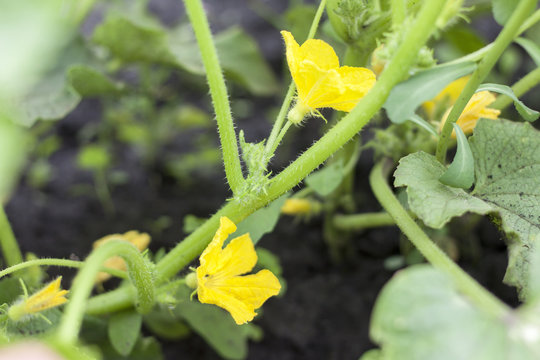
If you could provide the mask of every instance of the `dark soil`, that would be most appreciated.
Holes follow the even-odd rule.
[[[92,242],[107,234],[135,229],[149,232],[153,238],[151,249],[170,248],[183,238],[182,222],[185,215],[190,214],[206,217],[213,213],[229,195],[222,170],[192,174],[192,186],[186,186],[165,175],[159,162],[149,167],[144,166],[134,150],[118,144],[115,153],[117,168],[129,174],[129,183],[113,187],[112,196],[117,210],[114,216],[106,216],[92,190],[83,195],[73,195],[74,185],[92,184],[92,175],[76,167],[76,156],[79,145],[77,134],[84,125],[102,118],[101,109],[98,101],[84,100],[75,111],[54,127],[63,140],[63,147],[49,159],[55,171],[53,180],[42,190],[33,189],[23,180],[8,205],[6,210],[24,252],[34,252],[40,257],[84,258],[90,251]],[[370,342],[368,334],[370,315],[378,293],[395,271],[384,268],[385,259],[400,252],[400,232],[395,228],[384,228],[353,235],[349,257],[340,264],[331,262],[322,234],[322,220],[314,218],[310,223],[295,223],[291,218],[283,218],[273,233],[264,237],[259,244],[277,254],[281,260],[288,289],[283,297],[270,299],[264,306],[264,315],[255,321],[264,331],[264,340],[250,345],[249,359],[311,359],[358,359],[361,354],[375,345]],[[514,290],[502,285],[506,259],[506,248],[500,234],[488,221],[481,221],[471,240],[479,245],[474,252],[463,254],[460,264],[490,290],[512,305],[517,303]],[[185,340],[162,343],[166,359],[219,359],[217,355],[197,334]],[[247,25],[261,42],[265,54],[279,54],[270,57],[277,69],[281,66],[281,41],[273,28],[253,19],[254,14],[243,12],[239,21],[233,11],[232,19]],[[364,153],[356,171],[358,197],[361,201],[360,211],[380,211],[367,185],[367,176],[371,166],[370,153]],[[295,141],[274,165],[277,170],[285,166],[296,152],[305,149],[317,136],[315,120],[295,135]],[[269,123],[244,120],[240,125],[246,132],[250,141],[260,140],[269,130]],[[172,219],[171,226],[161,231],[156,230],[154,222],[164,215]],[[216,17],[227,2],[207,1],[212,14]],[[163,15],[167,13],[167,1],[152,1],[152,9]],[[180,135],[175,141],[175,151],[181,151],[186,135]],[[216,27],[222,27],[231,22],[223,20]],[[275,2],[278,9],[284,2]],[[176,20],[164,18],[170,24]],[[267,40],[271,31],[273,41]],[[49,269],[55,274],[59,269]]]

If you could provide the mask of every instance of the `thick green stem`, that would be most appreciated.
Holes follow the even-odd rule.
[[[48,259],[41,259],[29,260],[10,267],[0,271],[0,278],[22,269],[35,266],[55,266],[77,268],[82,268],[85,263],[81,261],[76,261],[72,260],[62,259],[46,258]],[[108,273],[116,277],[123,278],[127,278],[127,272],[116,269],[105,267],[101,267],[100,271]]]
[[[396,29],[402,24],[406,17],[406,7],[405,0],[391,0],[391,4],[392,20],[393,25]]]
[[[217,121],[221,145],[226,176],[230,187],[233,193],[237,193],[242,187],[244,182],[238,149],[237,139],[235,131],[226,87],[223,75],[207,18],[200,0],[184,0],[185,7],[196,36],[206,73]]]
[[[540,83],[540,67],[534,70],[521,79],[512,86],[512,90],[517,97],[519,97],[527,92],[531,89],[536,86]],[[502,96],[498,96],[494,103],[489,107],[501,110],[505,108],[513,102],[511,98],[505,95],[500,95]]]
[[[401,230],[422,254],[433,266],[449,275],[454,281],[459,290],[482,309],[498,317],[502,317],[507,314],[511,310],[506,305],[484,288],[457,265],[437,246],[430,239],[409,215],[395,196],[386,179],[391,165],[384,168],[383,163],[378,163],[372,170],[370,177],[370,182],[374,195],[382,206],[392,217]]]
[[[121,256],[127,264],[129,277],[136,290],[136,307],[138,311],[143,313],[151,310],[154,302],[154,282],[151,269],[138,250],[135,246],[128,242],[120,240],[112,240],[95,249],[86,260],[84,266],[79,272],[73,281],[70,299],[67,305],[59,327],[57,334],[59,341],[68,344],[73,344],[77,339],[85,310],[87,299],[90,294],[95,283],[96,277],[100,270],[103,263],[109,258],[115,256]]]
[[[156,271],[159,280],[164,281],[173,276],[201,253],[210,241],[219,224],[219,216],[226,216],[237,223],[289,190],[295,186],[352,138],[381,108],[393,87],[406,76],[420,49],[425,43],[434,29],[439,9],[445,4],[447,0],[433,0],[426,3],[420,12],[417,19],[406,35],[402,44],[383,72],[377,83],[355,108],[338,123],[325,135],[278,175],[272,179],[265,196],[245,203],[234,201],[227,204],[195,231],[177,245],[157,264]],[[121,300],[126,307],[130,305],[126,301],[128,289],[121,288],[107,295],[108,302],[102,302],[102,295],[90,300],[94,312],[104,313],[112,309],[117,309]]]
[[[367,213],[348,215],[344,215],[340,214],[334,216],[333,221],[334,226],[340,230],[347,231],[355,231],[379,227],[396,225],[394,219],[386,212],[379,212],[377,213]]]
[[[436,154],[437,160],[442,163],[445,162],[448,145],[453,128],[453,124],[457,121],[460,115],[477,88],[489,73],[503,52],[518,34],[523,23],[534,9],[537,0],[521,0],[511,17],[489,50],[481,61],[455,103],[442,129],[437,147]]]
[[[12,266],[22,262],[23,258],[19,247],[15,237],[8,219],[5,213],[3,206],[0,206],[0,246],[2,250],[3,256],[6,262],[7,266]]]
[[[266,142],[265,153],[271,159],[269,155],[274,153],[285,133],[282,134],[282,128],[285,120],[296,89],[294,82],[291,81],[288,90],[270,134]],[[321,0],[316,13],[314,17],[306,40],[311,39],[315,36],[319,23],[325,8],[326,0]]]

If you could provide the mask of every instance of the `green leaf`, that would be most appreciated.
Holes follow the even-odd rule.
[[[395,174],[395,186],[407,186],[407,195],[410,208],[427,225],[433,228],[442,228],[453,217],[462,215],[467,212],[472,212],[480,214],[486,214],[493,211],[493,207],[482,200],[472,196],[462,189],[446,186],[438,180],[446,171],[445,167],[437,161],[435,157],[423,152],[417,152],[401,159]]]
[[[115,83],[102,73],[99,71],[89,66],[83,65],[74,65],[67,70],[67,80],[78,94],[83,97],[93,97],[101,95],[115,95],[122,91],[123,86]]]
[[[332,193],[341,183],[344,176],[343,161],[336,161],[326,165],[321,169],[313,172],[305,179],[305,183],[319,195],[323,197],[328,195]]]
[[[109,153],[103,146],[97,145],[87,145],[80,150],[78,156],[78,165],[82,168],[94,171],[102,170],[108,167],[111,161]]]
[[[150,21],[144,23],[115,14],[108,17],[95,31],[92,38],[94,42],[108,48],[113,55],[125,62],[141,62],[162,64],[179,67],[198,75],[204,75],[204,69],[196,41],[190,27],[183,25],[170,32]],[[214,40],[223,70],[232,79],[238,82],[256,95],[271,95],[277,91],[278,85],[274,75],[258,49],[256,42],[240,28],[233,27],[215,36]]]
[[[507,241],[509,248],[509,262],[504,281],[517,287],[522,297],[527,297],[527,286],[530,249],[534,247],[540,239],[540,154],[540,137],[538,132],[527,123],[517,123],[505,120],[496,120],[480,119],[469,142],[475,162],[475,171],[476,183],[473,191],[468,193],[461,189],[447,186],[437,181],[446,170],[433,156],[422,152],[415,153],[401,159],[395,174],[395,186],[406,186],[410,208],[430,227],[441,228],[453,217],[469,212],[481,214],[498,213],[502,230],[507,234]]]
[[[435,129],[434,127],[421,117],[415,114],[413,114],[408,120],[424,129],[434,136],[438,138],[439,134],[438,133]]]
[[[222,357],[226,359],[244,359],[247,355],[247,343],[249,331],[243,328],[250,325],[237,325],[229,314],[224,310],[214,305],[202,304],[195,300],[189,300],[190,290],[185,286],[180,288],[177,294],[178,302],[173,312],[185,320],[191,327],[196,332]]]
[[[540,329],[539,324],[531,322],[531,318],[520,311],[510,313],[507,318],[496,318],[470,303],[467,297],[460,294],[449,276],[427,265],[418,265],[398,272],[382,290],[375,304],[370,329],[371,338],[382,347],[379,359],[392,360],[434,359],[441,360],[472,359],[477,360],[507,360],[512,359],[529,360],[538,359],[540,352],[540,337],[528,337],[532,333],[536,334]]]
[[[37,120],[56,120],[62,118],[72,111],[79,103],[83,96],[109,95],[116,94],[121,90],[122,86],[113,82],[99,70],[99,63],[87,47],[83,39],[75,38],[67,45],[62,54],[61,60],[32,90],[19,100],[18,106],[21,108],[22,116],[17,122],[30,128]]]
[[[114,14],[107,17],[104,22],[97,27],[94,32],[92,38],[94,42],[107,48],[113,55],[126,62],[144,62],[168,64],[172,65],[176,64],[176,59],[169,49],[169,41],[167,33],[162,29],[152,24],[148,24],[136,23],[130,19]]]
[[[476,65],[472,62],[465,62],[456,64],[437,66],[430,69],[418,72],[407,80],[394,87],[384,105],[388,116],[393,123],[402,123],[411,117],[414,113],[417,107],[436,96],[441,91],[451,82],[474,71]]]
[[[514,101],[514,105],[519,114],[526,120],[530,122],[537,120],[540,116],[540,112],[533,110],[526,106],[523,102],[518,99],[511,88],[505,85],[493,84],[483,84],[479,86],[476,92],[485,91],[491,91],[499,93],[505,95],[509,97]]]
[[[218,53],[226,75],[240,83],[253,93],[257,95],[271,95],[276,93],[279,87],[274,75],[261,54],[257,46],[256,42],[241,29],[236,26],[219,34],[216,38],[216,45]]]
[[[443,184],[453,187],[465,189],[469,189],[474,183],[474,159],[467,139],[460,126],[454,123],[453,126],[457,136],[457,149],[455,157],[447,170],[439,179]]]
[[[502,228],[508,236],[507,242],[509,247],[509,262],[504,281],[509,284],[517,287],[522,297],[527,297],[527,285],[529,269],[529,260],[530,250],[540,242],[540,153],[540,132],[536,130],[528,123],[518,123],[502,120],[497,121],[481,119],[478,123],[470,142],[476,164],[476,184],[472,195],[483,200],[487,203],[492,204],[499,213],[502,221]]]
[[[526,38],[520,37],[515,40],[516,44],[517,43],[524,48],[531,57],[537,66],[540,67],[540,48],[537,43],[531,40]]]
[[[142,321],[142,316],[133,310],[127,310],[115,314],[109,319],[108,332],[109,339],[114,349],[121,355],[126,356],[130,354],[136,343],[140,333]]]
[[[492,6],[493,14],[495,19],[499,25],[504,25],[508,20],[520,1],[510,0],[492,0]]]
[[[276,225],[280,217],[280,211],[285,201],[290,196],[286,194],[275,200],[267,206],[255,212],[238,224],[236,232],[229,237],[229,239],[248,233],[249,233],[254,245],[261,239],[263,235],[272,231]]]

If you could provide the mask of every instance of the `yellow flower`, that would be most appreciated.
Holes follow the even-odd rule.
[[[129,242],[135,246],[141,252],[145,250],[148,246],[150,242],[150,236],[146,233],[140,233],[137,231],[129,231],[123,234],[114,234],[108,235],[94,242],[93,247],[95,249],[107,242],[114,240],[123,240]],[[106,267],[121,270],[126,270],[127,266],[122,258],[118,256],[110,258],[104,262],[103,266]],[[100,283],[108,280],[111,276],[110,274],[103,272],[99,272],[96,278],[96,283]]]
[[[306,199],[295,198],[291,198],[286,200],[281,209],[281,212],[288,215],[292,215],[309,214],[312,208],[311,202]]]
[[[60,287],[62,277],[59,277],[31,296],[21,302],[15,304],[10,307],[8,312],[9,316],[12,320],[16,321],[26,315],[32,314],[64,304],[68,301],[64,296],[69,292],[66,290],[61,290]]]
[[[296,124],[301,122],[307,114],[319,114],[316,109],[329,107],[341,111],[349,112],[353,109],[361,98],[372,88],[376,81],[375,75],[371,70],[364,68],[345,66],[340,67],[338,58],[331,46],[322,40],[314,39],[307,40],[301,47],[295,40],[290,32],[281,31],[286,47],[286,55],[290,71],[297,88],[298,96],[297,102],[288,115],[289,121]]]
[[[435,116],[438,108],[442,108],[446,109],[449,107],[453,106],[464,88],[466,84],[469,80],[470,76],[465,76],[454,81],[449,84],[436,96],[431,100],[423,103],[423,107],[428,117],[433,119]]]
[[[255,274],[240,276],[252,270],[257,261],[257,256],[249,234],[242,235],[234,239],[223,249],[223,243],[231,233],[237,231],[234,223],[226,217],[221,217],[220,225],[211,242],[200,256],[200,266],[196,269],[198,298],[201,303],[213,304],[223,308],[229,312],[238,325],[251,321],[256,315],[254,310],[260,307],[270,297],[278,294],[281,288],[279,281],[269,270],[264,269]]]
[[[465,134],[471,134],[477,122],[480,118],[497,119],[500,113],[499,110],[488,108],[489,105],[495,101],[496,97],[490,91],[481,91],[473,95],[467,104],[456,122],[461,128]],[[440,124],[440,130],[443,126],[452,108],[451,108],[446,111]],[[452,132],[452,137],[455,138],[455,132]]]

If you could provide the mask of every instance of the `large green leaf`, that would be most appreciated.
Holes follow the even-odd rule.
[[[372,316],[370,334],[373,340],[381,346],[381,350],[375,359],[394,360],[413,360],[426,359],[449,360],[529,360],[538,359],[540,354],[540,337],[529,335],[540,333],[540,326],[534,315],[520,310],[509,313],[507,318],[497,318],[469,302],[468,298],[458,292],[451,278],[445,274],[427,265],[418,265],[399,272],[382,290],[376,302]]]
[[[427,70],[420,71],[405,81],[393,88],[384,105],[388,116],[393,123],[402,123],[411,117],[418,106],[434,97],[441,91],[451,82],[470,73],[475,69],[476,65],[471,62],[465,62],[449,65],[437,66]]]
[[[525,291],[522,295],[526,297],[526,286],[527,281],[530,249],[537,245],[540,240],[540,133],[527,123],[518,123],[502,120],[497,121],[480,120],[470,141],[476,164],[476,185],[471,195],[481,199],[490,204],[498,211],[502,221],[502,228],[508,234],[509,256],[509,264],[505,278],[505,282]]]
[[[56,120],[64,117],[76,107],[84,96],[94,96],[103,95],[107,96],[119,94],[123,86],[112,81],[100,70],[100,65],[81,38],[75,38],[64,50],[60,62],[18,103],[22,114],[16,121],[25,126],[30,126],[39,120]]]
[[[436,160],[434,156],[423,152],[417,152],[401,159],[395,174],[395,186],[407,186],[408,203],[411,209],[427,225],[434,228],[442,228],[453,217],[462,215],[468,212],[486,214],[493,211],[493,207],[484,201],[472,196],[463,189],[447,186],[440,182],[439,178],[445,173],[446,168]]]
[[[445,169],[433,156],[422,152],[412,154],[402,159],[395,173],[395,186],[406,186],[410,207],[429,227],[441,228],[453,217],[469,212],[481,214],[494,213],[499,214],[501,228],[506,232],[509,249],[509,263],[505,279],[506,283],[516,286],[522,296],[527,297],[528,268],[530,251],[540,239],[540,150],[540,133],[527,123],[517,123],[505,120],[491,120],[481,119],[477,125],[470,143],[475,161],[476,185],[471,193],[444,185],[438,181]]]
[[[190,72],[200,75],[204,75],[204,69],[197,44],[190,27],[182,25],[171,31],[166,30],[154,22],[142,22],[115,14],[108,17],[101,25],[97,27],[93,35],[93,41],[107,48],[115,56],[125,62],[139,62],[156,63],[180,67]],[[227,75],[246,87],[250,91],[258,95],[271,95],[278,89],[277,82],[269,66],[265,61],[253,39],[238,27],[234,27],[215,36],[214,40],[222,67]]]

